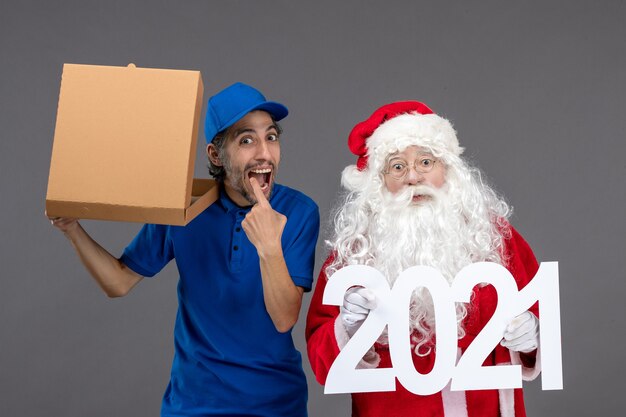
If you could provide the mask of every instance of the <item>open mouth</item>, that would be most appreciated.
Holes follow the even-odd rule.
[[[415,203],[420,203],[431,199],[432,197],[428,195],[414,195],[412,198],[412,202]]]
[[[415,203],[420,203],[428,201],[433,199],[434,196],[431,190],[427,189],[428,188],[421,187],[421,189],[418,189],[414,190],[414,193],[412,197],[412,202]]]
[[[248,179],[252,178],[254,177],[257,181],[263,193],[267,193],[270,189],[272,176],[272,167],[267,167],[265,168],[256,168],[248,170]]]

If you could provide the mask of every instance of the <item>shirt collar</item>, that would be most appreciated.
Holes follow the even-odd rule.
[[[220,183],[219,186],[220,195],[218,200],[221,206],[225,212],[231,212],[239,210],[240,211],[248,211],[252,206],[242,207],[238,206],[228,195],[225,190],[223,183]]]

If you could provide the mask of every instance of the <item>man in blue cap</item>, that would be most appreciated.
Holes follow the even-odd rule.
[[[311,290],[315,247],[319,230],[319,213],[317,205],[302,193],[274,182],[280,159],[280,127],[277,122],[289,113],[283,104],[269,101],[256,89],[237,82],[209,99],[205,125],[209,170],[220,185],[220,198],[186,226],[145,225],[118,260],[89,237],[75,219],[51,219],[52,223],[67,235],[90,273],[109,296],[124,296],[144,277],[153,277],[174,257],[180,274],[178,289],[179,307],[175,327],[175,352],[170,381],[163,398],[161,416],[306,416],[307,387],[300,354],[294,347],[290,331],[298,319],[303,292]]]

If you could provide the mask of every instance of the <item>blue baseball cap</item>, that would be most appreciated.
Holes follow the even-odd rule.
[[[205,123],[205,137],[208,144],[212,141],[215,135],[233,125],[248,113],[255,110],[262,110],[267,112],[272,116],[275,121],[279,121],[288,115],[288,109],[280,103],[269,101],[256,89],[241,82],[238,82],[226,88],[210,98],[208,102]]]

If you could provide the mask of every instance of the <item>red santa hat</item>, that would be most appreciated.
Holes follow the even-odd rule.
[[[417,101],[402,101],[387,104],[379,108],[367,119],[357,124],[352,130],[349,136],[348,145],[352,153],[358,156],[357,167],[359,171],[365,170],[370,164],[370,158],[376,159],[379,167],[391,152],[401,151],[409,146],[414,145],[428,149],[439,154],[439,156],[452,155],[459,156],[463,151],[458,142],[455,131],[449,121],[437,115],[426,105]]]

